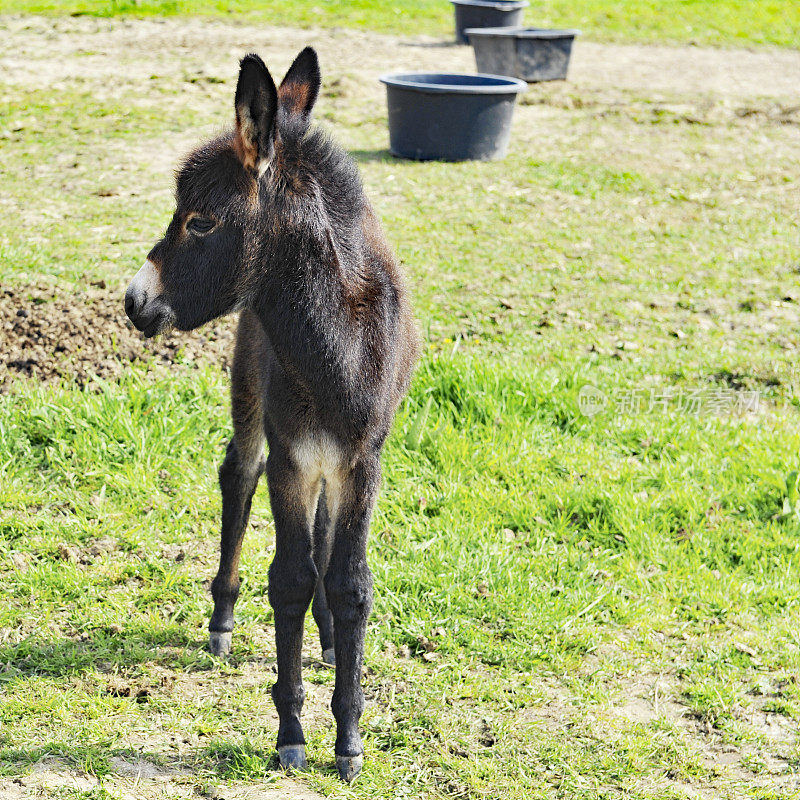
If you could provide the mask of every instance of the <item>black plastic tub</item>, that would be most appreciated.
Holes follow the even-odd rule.
[[[466,29],[465,33],[473,47],[478,71],[512,76],[530,82],[535,82],[566,79],[574,39],[580,32],[576,30],[561,30],[515,27],[483,27]]]
[[[381,76],[380,80],[387,86],[388,115],[391,153],[396,156],[420,160],[483,160],[502,157],[506,152],[510,136],[510,126],[517,94],[527,88],[527,83],[510,77],[482,74],[413,73]]]
[[[517,26],[521,25],[523,9],[528,6],[527,0],[451,0],[455,9],[455,19],[456,39],[458,43],[467,44],[468,40],[465,34],[465,29],[470,28]]]

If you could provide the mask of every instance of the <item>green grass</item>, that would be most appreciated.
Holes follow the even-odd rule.
[[[796,317],[800,240],[795,220],[800,163],[795,124],[774,122],[772,100],[594,94],[579,87],[537,89],[518,107],[510,154],[502,162],[451,164],[402,162],[387,155],[383,98],[350,76],[349,53],[329,63],[317,116],[351,149],[410,280],[426,349],[385,451],[384,485],[369,547],[377,597],[367,637],[365,738],[368,767],[353,789],[334,778],[330,671],[317,664],[314,624],[308,621],[309,771],[297,780],[331,798],[544,798],[796,798],[800,704],[800,531],[785,478],[800,465]],[[132,367],[120,381],[40,386],[22,380],[0,400],[0,777],[35,781],[45,764],[57,773],[79,772],[88,784],[64,783],[48,796],[87,800],[124,797],[119,761],[146,760],[175,797],[281,787],[274,756],[275,721],[269,696],[274,651],[265,582],[274,542],[266,490],[259,487],[245,547],[233,656],[223,663],[204,650],[220,512],[215,472],[230,433],[226,377],[211,365]],[[5,285],[51,281],[68,297],[99,277],[120,291],[169,218],[172,161],[192,142],[229,119],[233,82],[223,55],[175,53],[146,78],[132,70],[141,53],[123,53],[112,97],[103,78],[77,70],[54,91],[7,83],[1,97],[0,281]],[[742,391],[759,392],[759,414],[732,415],[712,405]],[[581,389],[588,384],[604,393],[608,403],[596,417],[580,413]],[[646,402],[636,413],[614,407],[633,391]],[[702,413],[676,405],[694,391],[704,399]],[[142,780],[137,797],[157,796],[152,781]],[[198,61],[211,77],[198,84]]]
[[[770,44],[797,48],[800,10],[794,0],[578,0],[534,0],[525,12],[526,24],[544,27],[577,27],[589,38],[607,40],[657,42],[691,42],[719,45]],[[366,28],[383,32],[405,35],[420,33],[450,37],[453,23],[451,5],[443,0],[412,0],[388,3],[359,0],[336,2],[329,0],[304,0],[288,3],[271,0],[257,3],[240,0],[202,0],[192,3],[176,0],[4,0],[3,10],[11,12],[106,15],[203,15],[262,20],[278,25]]]
[[[664,773],[688,782],[713,775],[684,737],[661,724],[612,726],[613,738],[597,736],[584,720],[553,733],[533,722],[519,727],[517,715],[552,702],[552,685],[570,697],[556,713],[577,721],[589,709],[602,716],[633,668],[674,675],[685,706],[733,743],[748,743],[757,754],[764,743],[740,721],[755,682],[766,681],[774,712],[792,718],[800,712],[796,688],[799,607],[797,525],[775,521],[785,466],[797,462],[798,436],[793,418],[765,427],[672,417],[616,423],[579,414],[575,390],[590,376],[544,370],[519,375],[466,356],[427,355],[385,453],[385,488],[373,531],[371,559],[378,589],[367,649],[369,707],[364,722],[369,768],[359,784],[359,797],[378,797],[404,786],[421,797],[479,796],[486,790],[512,797],[611,797],[624,788],[630,797],[648,797],[636,783]],[[262,721],[266,696],[235,677],[263,653],[271,615],[265,596],[270,534],[261,527],[247,541],[233,665],[223,668],[202,650],[218,507],[213,471],[227,435],[226,382],[205,368],[191,376],[155,379],[140,372],[92,391],[27,387],[2,401],[4,603],[0,629],[14,632],[0,653],[4,699],[0,708],[6,771],[56,753],[94,775],[111,774],[108,757],[128,753],[133,733],[157,725],[188,740],[182,762],[222,780],[260,780],[271,763],[271,732]],[[340,795],[328,772],[332,731],[311,726],[312,782]],[[405,443],[416,416],[427,403],[430,414],[418,448]],[[178,690],[193,681],[217,689],[208,700]],[[268,520],[266,492],[258,492],[254,514]],[[310,683],[330,686],[329,674],[306,670]],[[181,545],[188,556],[178,564],[164,551]],[[107,688],[120,678],[131,690],[119,697]],[[753,656],[736,648],[743,638]],[[76,553],[64,558],[64,542]]]

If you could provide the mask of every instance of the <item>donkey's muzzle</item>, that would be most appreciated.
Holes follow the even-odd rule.
[[[126,292],[124,302],[125,312],[133,324],[148,338],[168,330],[174,323],[174,314],[165,301],[161,297],[163,289],[158,268],[155,264],[148,259],[131,282]]]

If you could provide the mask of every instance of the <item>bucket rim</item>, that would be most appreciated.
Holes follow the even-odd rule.
[[[454,6],[463,6],[485,8],[491,8],[499,10],[516,10],[530,6],[528,0],[449,0]]]
[[[574,38],[582,33],[577,29],[550,29],[519,26],[510,26],[508,27],[494,27],[468,28],[464,30],[464,34],[468,36],[474,35],[485,38],[498,37],[508,37],[524,39],[545,39]]]
[[[387,86],[408,89],[422,92],[479,95],[519,93],[528,89],[528,84],[524,81],[513,77],[483,73],[448,73],[417,72],[413,73],[402,73],[384,74],[379,77],[380,82]],[[441,79],[426,81],[420,78]]]

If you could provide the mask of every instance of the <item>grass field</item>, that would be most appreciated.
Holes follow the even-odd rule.
[[[795,48],[799,46],[800,8],[794,0],[620,0],[533,0],[525,13],[526,24],[541,27],[578,27],[584,35],[596,39],[620,41],[672,42],[729,45],[771,44]],[[363,27],[382,32],[400,34],[411,32],[443,36],[452,36],[452,6],[444,0],[408,0],[401,2],[310,0],[288,3],[272,0],[257,3],[250,0],[202,0],[190,2],[183,0],[4,0],[1,7],[4,11],[108,16],[131,15],[206,15],[265,21],[279,25]]]
[[[307,627],[307,723],[311,768],[288,785],[275,771],[271,612],[265,592],[273,535],[265,487],[258,490],[245,551],[233,655],[223,663],[204,650],[220,513],[215,473],[229,435],[227,378],[216,365],[187,357],[173,367],[133,367],[118,381],[42,386],[21,379],[0,401],[0,776],[6,796],[80,800],[267,797],[539,799],[794,798],[800,796],[800,528],[791,473],[800,468],[796,351],[800,237],[796,223],[800,154],[792,99],[769,95],[769,86],[733,95],[594,86],[580,70],[570,85],[534,88],[518,107],[511,151],[503,162],[450,164],[400,162],[386,153],[385,108],[376,72],[406,58],[459,67],[461,50],[419,50],[364,32],[318,35],[326,78],[318,116],[355,155],[370,193],[409,276],[426,351],[385,452],[384,484],[369,551],[377,589],[366,655],[365,772],[352,788],[334,779],[330,671],[319,664],[313,622]],[[3,286],[51,283],[67,301],[101,278],[119,294],[169,217],[172,165],[187,146],[228,122],[240,42],[255,41],[279,74],[306,34],[180,20],[135,22],[0,20],[20,70],[7,60],[0,95],[0,281]],[[587,385],[604,394],[606,405],[593,417],[580,411]],[[721,41],[731,42],[753,19],[733,12]],[[625,27],[623,38],[670,36],[662,18],[655,29]],[[441,14],[417,6],[435,34]],[[304,21],[304,3],[280,20]],[[368,9],[363,19],[384,31],[385,24]],[[789,4],[759,4],[764,15]],[[614,15],[600,31],[616,36]],[[349,41],[364,55],[354,66]]]

